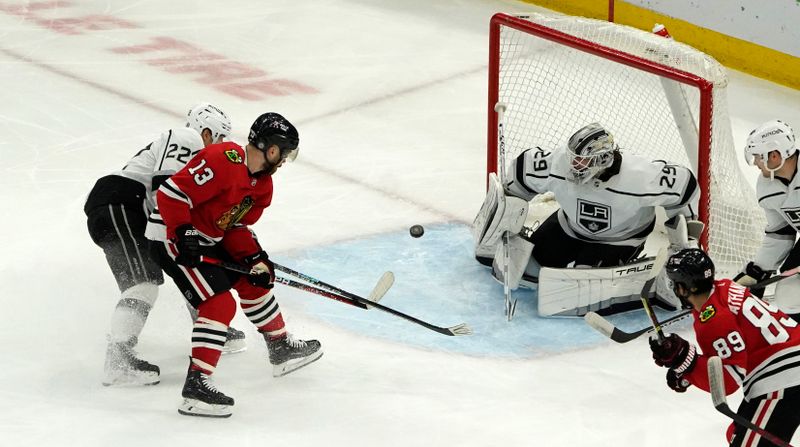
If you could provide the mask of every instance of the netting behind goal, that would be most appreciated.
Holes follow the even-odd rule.
[[[506,103],[505,130],[507,160],[532,147],[552,148],[564,145],[571,134],[590,122],[599,122],[613,133],[622,150],[690,166],[697,176],[702,192],[699,216],[707,225],[705,242],[722,275],[735,273],[754,255],[760,243],[765,221],[751,188],[742,175],[735,158],[739,151],[734,148],[725,93],[727,78],[725,69],[711,57],[679,42],[629,27],[591,19],[533,14],[519,17],[497,14],[492,18],[490,35],[488,172],[498,172],[497,116],[493,109],[498,100]]]

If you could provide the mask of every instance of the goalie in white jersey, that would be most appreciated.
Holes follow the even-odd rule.
[[[89,233],[95,243],[103,249],[108,264],[122,293],[112,316],[103,381],[104,385],[133,384],[158,384],[160,372],[158,367],[138,358],[133,350],[150,311],[157,297],[158,285],[163,284],[163,274],[157,263],[150,258],[147,239],[143,236],[148,216],[154,207],[154,193],[163,181],[182,168],[198,152],[207,145],[223,141],[231,132],[231,122],[223,111],[208,103],[201,103],[189,110],[186,127],[170,129],[137,153],[122,169],[99,179],[90,193],[84,206]],[[234,329],[229,332],[229,351],[244,349],[244,334]]]
[[[490,191],[474,225],[477,259],[487,266],[494,260],[496,276],[501,274],[497,262],[502,262],[500,236],[505,231],[510,231],[510,286],[538,284],[540,315],[581,315],[589,311],[622,311],[638,306],[643,276],[652,273],[652,262],[632,264],[642,252],[646,240],[656,225],[656,206],[663,207],[666,213],[668,234],[675,250],[689,245],[689,232],[697,239],[703,225],[693,220],[699,191],[695,177],[689,169],[680,165],[621,152],[609,131],[597,123],[591,123],[574,133],[564,147],[554,149],[535,147],[524,151],[509,164],[507,185],[502,189],[495,177],[490,184]],[[560,208],[548,217],[533,231],[526,229],[520,235],[530,200],[544,193],[553,197]],[[658,297],[668,301],[668,307],[678,307],[679,303],[664,284]],[[618,288],[620,278],[633,274],[624,287]],[[620,270],[623,265],[633,267]]]
[[[777,270],[783,272],[800,266],[800,244],[796,243],[797,235],[800,230],[800,178],[797,174],[798,164],[798,148],[793,130],[787,123],[772,119],[752,131],[748,138],[744,152],[745,157],[749,164],[757,166],[762,172],[756,183],[756,193],[759,205],[763,208],[767,219],[767,224],[762,244],[753,261],[749,262],[734,280],[745,287],[768,278]],[[777,283],[774,299],[777,306],[796,320],[800,320],[800,279],[795,276]]]

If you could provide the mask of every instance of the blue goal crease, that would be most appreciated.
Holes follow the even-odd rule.
[[[535,291],[519,289],[512,293],[518,301],[515,317],[509,323],[504,313],[503,286],[493,279],[489,269],[477,263],[473,256],[473,243],[469,228],[463,224],[449,223],[426,227],[424,236],[412,239],[406,230],[340,242],[332,245],[288,253],[284,257],[276,256],[276,261],[345,290],[366,297],[384,271],[392,271],[395,275],[395,284],[381,300],[382,304],[437,326],[448,327],[467,322],[474,335],[453,337],[443,335],[376,309],[367,311],[325,299],[302,299],[308,314],[330,324],[362,335],[406,344],[425,349],[484,357],[519,358],[534,358],[595,347],[612,342],[585,324],[582,318],[544,318],[537,316]],[[625,330],[637,330],[650,324],[642,310],[608,317],[614,324]],[[301,291],[290,289],[280,292],[288,298]]]

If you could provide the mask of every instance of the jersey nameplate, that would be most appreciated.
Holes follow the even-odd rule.
[[[232,149],[224,152],[229,161],[239,164],[243,162],[243,160],[239,153],[236,150]]]
[[[711,319],[716,313],[716,311],[713,305],[708,305],[707,307],[700,312],[699,318],[701,323],[704,323]]]
[[[600,233],[609,229],[611,225],[611,209],[609,206],[584,200],[579,198],[577,201],[577,219],[580,226],[589,232],[595,234]]]

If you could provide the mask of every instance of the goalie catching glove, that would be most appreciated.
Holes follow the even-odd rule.
[[[244,262],[251,268],[250,272],[248,276],[248,281],[255,286],[270,289],[274,287],[274,282],[275,278],[274,273],[274,264],[268,257],[267,253],[262,250],[255,254],[244,258]]]

